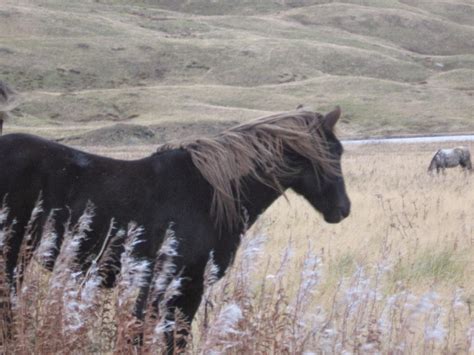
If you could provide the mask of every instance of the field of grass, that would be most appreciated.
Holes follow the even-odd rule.
[[[188,352],[193,353],[225,352],[230,353],[341,353],[345,351],[356,353],[466,353],[474,351],[474,317],[472,313],[474,298],[474,202],[473,176],[455,168],[440,176],[431,176],[425,172],[436,146],[432,144],[347,146],[343,164],[349,196],[352,201],[352,214],[340,224],[330,226],[301,198],[292,193],[273,204],[245,236],[234,265],[223,279],[208,289],[193,327]],[[131,352],[127,333],[138,327],[129,316],[135,295],[125,275],[117,290],[105,296],[106,303],[85,296],[101,294],[90,273],[85,280],[65,266],[72,261],[59,258],[61,264],[51,276],[37,267],[30,268],[21,294],[16,299],[19,336],[13,346],[24,352],[70,349],[87,352]],[[153,146],[102,148],[88,146],[87,149],[110,156],[128,158],[144,156]],[[156,350],[162,334],[159,321],[145,325],[148,349]],[[55,333],[55,342],[49,340]]]

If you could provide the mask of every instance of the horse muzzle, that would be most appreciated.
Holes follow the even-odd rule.
[[[341,222],[344,219],[349,216],[350,212],[350,204],[346,205],[348,206],[343,206],[337,207],[333,209],[329,212],[323,214],[324,218],[324,219],[327,223],[334,224]]]

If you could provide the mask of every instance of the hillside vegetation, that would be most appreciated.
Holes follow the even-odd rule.
[[[202,123],[199,132],[215,132],[215,128],[273,112],[293,109],[297,104],[306,104],[321,112],[341,104],[344,116],[341,132],[346,136],[474,132],[474,4],[468,1],[388,0],[344,1],[302,0],[263,1],[203,0],[182,1],[160,0],[138,2],[102,1],[95,3],[52,1],[6,1],[0,4],[0,77],[23,94],[23,104],[16,109],[6,127],[6,132],[25,131],[57,138],[72,136],[79,145],[81,135],[94,136],[93,130],[106,128],[112,136],[118,123],[133,124],[131,134],[140,142],[140,135],[133,134],[141,125],[147,143],[160,141],[191,133]],[[101,143],[112,144],[116,141],[104,139]]]

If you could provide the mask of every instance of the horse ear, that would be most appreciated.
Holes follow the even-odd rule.
[[[323,120],[324,127],[331,131],[333,130],[335,125],[340,117],[341,113],[341,110],[339,106],[336,106],[334,110],[333,110],[327,114],[325,116]]]

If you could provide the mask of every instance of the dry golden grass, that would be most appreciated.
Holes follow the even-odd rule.
[[[338,225],[327,225],[302,198],[289,194],[290,205],[282,198],[269,208],[262,219],[267,226],[264,231],[272,239],[268,254],[273,256],[286,246],[290,237],[296,252],[303,254],[309,240],[324,259],[328,275],[350,273],[356,265],[367,266],[379,260],[385,243],[389,246],[388,261],[393,267],[392,279],[407,282],[420,292],[430,287],[448,293],[457,286],[464,287],[467,294],[474,300],[474,174],[467,174],[458,169],[448,170],[445,175],[432,176],[427,173],[427,167],[438,145],[391,145],[347,146],[343,164],[348,192],[352,202],[351,216]],[[433,262],[431,268],[424,264]]]

